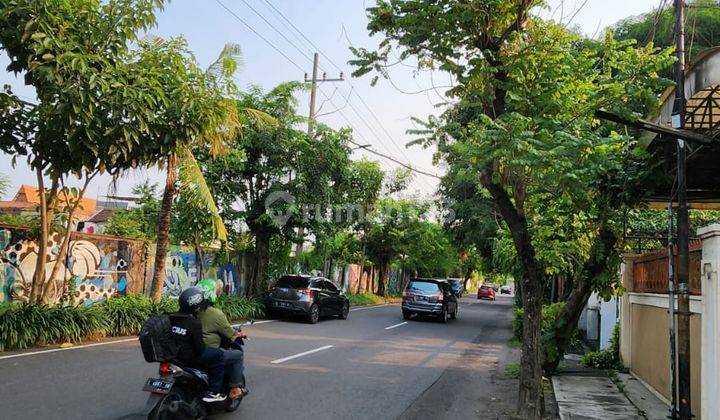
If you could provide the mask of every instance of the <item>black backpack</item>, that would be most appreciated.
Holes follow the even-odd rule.
[[[161,314],[149,318],[143,325],[139,335],[139,340],[144,357],[147,362],[167,362],[171,361],[177,356],[178,348],[173,336],[170,318],[169,314]]]

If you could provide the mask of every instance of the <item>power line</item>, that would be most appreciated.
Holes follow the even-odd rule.
[[[270,2],[267,0],[263,0],[293,28],[317,51],[335,67],[339,71],[343,71],[332,59],[322,52],[320,48],[319,48],[300,30],[278,9]]]
[[[301,66],[260,33],[236,13],[219,0],[215,0],[218,4],[250,30],[263,41],[301,71],[305,71]],[[439,179],[442,178],[437,175],[415,168],[409,164],[393,157],[365,147],[365,150],[378,156],[382,157],[417,173]],[[317,48],[318,52],[337,68],[342,70],[313,43],[288,19],[270,3],[265,1],[284,18],[308,43]],[[322,89],[319,89],[321,92],[334,107],[341,116],[355,132],[362,138],[365,139],[357,130],[347,116],[342,111]],[[352,104],[348,102],[348,104],[369,129],[375,139],[379,140],[378,136],[372,128]],[[245,1],[241,0],[247,5],[270,26],[277,32],[281,33],[275,26],[262,16],[263,15],[251,6]],[[293,42],[283,35],[283,38],[305,57],[301,49],[296,46]],[[431,190],[433,189],[422,181],[426,185],[423,185]],[[380,144],[387,149],[384,145],[380,140]],[[359,145],[355,142],[351,141],[352,144]],[[347,98],[350,97],[351,91]]]
[[[442,179],[442,177],[435,174],[418,169],[414,167],[407,163],[401,161],[391,156],[382,153],[372,149],[368,147],[363,147],[363,149],[371,153],[384,158],[404,167],[414,172],[427,176],[438,179]],[[351,123],[345,114],[341,111],[338,113],[345,119],[348,124],[352,127]],[[335,106],[331,98],[328,97],[324,91],[321,88],[320,91],[327,99],[331,103]],[[363,146],[353,140],[348,140],[353,144],[357,146]],[[358,133],[363,140],[367,140],[362,135]],[[428,187],[427,183],[425,186]]]
[[[240,0],[248,7],[268,25],[303,56],[305,57],[305,53],[301,50],[281,31],[270,22],[264,15],[259,12],[251,5],[245,0]],[[312,62],[312,60],[309,61]]]
[[[302,72],[306,71],[293,60],[289,57],[266,38],[258,32],[250,25],[243,19],[219,0],[215,0],[216,2],[239,21],[245,25],[249,29],[257,36],[261,39],[277,52],[283,56],[287,60]]]
[[[377,124],[379,125],[383,132],[400,154],[405,153],[405,150],[398,145],[393,137],[388,130],[351,82],[347,82],[351,86],[351,91],[348,97],[352,94],[352,90],[354,90],[355,94]],[[310,39],[289,19],[276,7],[268,0],[264,0],[273,10],[297,32],[301,37],[305,39],[307,43],[320,53],[323,57],[339,71],[343,70]],[[370,127],[359,114],[357,110],[350,104],[351,107],[356,114],[362,119],[366,126]],[[390,153],[391,153],[381,140],[380,144]],[[373,135],[379,139],[382,136]]]

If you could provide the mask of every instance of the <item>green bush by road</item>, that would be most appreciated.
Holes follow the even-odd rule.
[[[143,296],[127,296],[107,300],[89,307],[74,306],[18,304],[8,303],[0,304],[0,351],[25,348],[36,345],[70,342],[76,342],[88,337],[117,336],[137,334],[145,320],[153,314],[177,311],[177,300],[164,299],[158,304]],[[232,320],[261,317],[265,308],[259,300],[232,296],[221,296],[216,305]]]
[[[397,302],[401,299],[401,295],[389,295],[388,297],[384,297],[377,295],[373,293],[363,293],[359,294],[347,294],[351,306],[360,306],[365,305],[380,304],[393,303]]]

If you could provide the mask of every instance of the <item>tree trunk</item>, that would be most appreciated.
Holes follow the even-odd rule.
[[[552,341],[547,344],[554,346],[557,351],[554,359],[548,360],[546,355],[543,365],[544,372],[548,376],[555,372],[564,355],[577,326],[578,321],[593,290],[594,283],[598,277],[608,274],[612,269],[610,262],[612,258],[617,238],[610,228],[606,226],[604,218],[591,250],[590,257],[584,264],[577,281],[564,306],[553,328],[554,332]]]
[[[56,277],[57,277],[61,267],[67,268],[67,263],[66,259],[69,248],[73,218],[82,198],[83,198],[89,184],[97,172],[91,175],[87,174],[82,190],[80,191],[76,202],[71,203],[67,191],[63,186],[65,197],[65,211],[67,211],[67,219],[65,229],[60,246],[60,251],[54,264],[49,278],[45,283],[42,295],[41,302],[46,303],[54,303],[54,297],[58,295]],[[65,285],[61,293],[65,293]]]
[[[377,293],[380,296],[387,297],[387,289],[388,279],[390,264],[390,260],[381,260],[379,266],[379,275]]]
[[[201,246],[197,237],[196,237],[194,242],[194,246],[199,269],[198,276],[198,282],[204,278],[205,267],[204,266],[204,254]]]
[[[155,260],[151,293],[151,297],[155,302],[159,302],[162,298],[163,287],[166,276],[165,266],[169,243],[169,234],[173,201],[176,192],[177,170],[177,157],[174,153],[168,156],[166,168],[167,172],[166,178],[166,182],[160,209]]]
[[[269,260],[270,246],[270,234],[266,229],[260,228],[255,233],[255,264],[253,287],[253,294],[257,296],[261,295],[267,288],[267,284],[266,273]]]
[[[490,193],[497,208],[508,226],[512,236],[514,246],[522,267],[522,301],[524,310],[523,325],[523,335],[518,406],[518,416],[523,419],[534,420],[542,420],[544,412],[544,399],[542,381],[541,314],[543,295],[543,287],[527,223],[521,203],[517,207],[511,200],[507,191],[493,180],[492,169],[488,167],[481,173],[480,180],[482,184]]]
[[[465,279],[463,281],[463,290],[467,291],[468,285],[469,280],[470,282],[470,277],[465,277]]]
[[[42,169],[38,167],[36,171],[38,186],[38,191],[40,204],[39,208],[40,224],[39,238],[37,238],[38,252],[34,273],[30,287],[29,300],[30,303],[35,303],[40,297],[42,286],[45,280],[45,263],[47,252],[47,245],[49,237],[49,221],[48,202],[44,185],[44,181],[42,173]]]
[[[363,273],[364,275],[365,271],[366,247],[367,240],[365,234],[363,234],[361,240],[362,245],[361,249],[360,272],[360,279],[359,279],[356,293],[360,293],[361,289]]]

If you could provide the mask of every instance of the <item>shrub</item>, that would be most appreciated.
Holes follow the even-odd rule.
[[[108,299],[88,307],[67,305],[41,305],[6,303],[0,303],[0,352],[9,349],[23,349],[34,345],[67,342],[76,342],[90,336],[109,336],[137,334],[147,318],[154,314],[174,312],[178,309],[177,300],[165,298],[158,304],[143,296],[135,295]],[[261,317],[264,313],[264,308],[260,300],[231,296],[221,296],[218,300],[217,306],[232,320]]]
[[[221,295],[217,300],[215,305],[224,312],[228,319],[235,320],[258,318],[264,316],[265,310],[264,305],[260,299],[252,298],[247,298],[235,296]]]
[[[554,326],[558,319],[565,305],[564,301],[542,306],[541,313],[542,320],[541,323],[541,333],[546,360],[553,359],[559,357],[559,352],[554,343]],[[523,323],[523,318],[524,312],[523,308],[514,308],[514,316],[512,324],[514,339],[522,343]],[[568,343],[568,349],[578,350],[582,349],[582,344],[578,330],[574,329],[571,337]]]
[[[402,299],[402,294],[388,294],[387,298],[369,292],[365,292],[367,293],[355,294],[350,293],[347,295],[351,306],[357,306],[377,304],[383,304],[391,302],[396,302]]]
[[[143,323],[153,314],[153,306],[151,300],[145,297],[139,296],[127,296],[123,297],[108,299],[97,305],[101,308],[110,326],[110,335],[130,335],[138,333],[141,328]]]
[[[83,307],[47,305],[15,304],[8,303],[0,306],[0,351],[11,348],[23,349],[36,344],[52,343],[70,341],[77,341],[90,334],[96,334],[105,335],[108,331],[108,324],[103,312],[99,308],[91,307]]]
[[[348,294],[348,298],[350,302],[351,306],[357,306],[375,304],[380,304],[385,303],[384,299],[380,296],[373,293],[363,293],[359,294]]]
[[[619,336],[620,332],[619,323],[614,326],[612,337],[610,339],[610,345],[604,350],[590,352],[584,355],[580,363],[584,366],[599,369],[604,369],[625,370],[620,360],[619,349]]]

